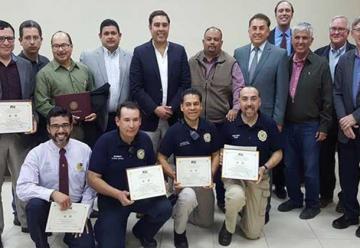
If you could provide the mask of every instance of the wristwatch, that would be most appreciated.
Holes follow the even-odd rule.
[[[263,164],[265,165],[261,166],[265,168],[265,173],[268,173],[269,172],[269,168],[267,164]]]

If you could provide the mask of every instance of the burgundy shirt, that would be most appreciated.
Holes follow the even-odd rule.
[[[22,99],[21,85],[20,80],[18,69],[15,61],[11,60],[11,62],[6,66],[2,63],[0,61],[0,82],[1,86],[2,96],[1,100],[15,100]]]

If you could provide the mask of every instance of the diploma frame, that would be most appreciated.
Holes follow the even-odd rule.
[[[202,187],[211,186],[212,182],[211,161],[211,156],[204,156],[184,157],[180,156],[176,158],[176,181],[179,182],[181,187]]]
[[[161,165],[150,165],[148,166],[143,166],[134,168],[130,168],[126,169],[129,191],[131,200],[140,200],[159,196],[166,195],[166,190],[163,170]]]
[[[222,173],[222,178],[234,179],[249,180],[258,180],[259,156],[259,151],[247,151],[236,149],[223,149]]]
[[[64,233],[83,233],[84,228],[88,216],[89,206],[88,204],[76,203],[72,203],[71,208],[65,210],[61,210],[59,204],[55,202],[52,202],[50,208],[48,216],[46,228],[45,232]]]
[[[31,132],[33,129],[33,111],[32,104],[31,100],[7,100],[5,101],[1,100],[0,103],[0,134],[9,133],[22,133]]]

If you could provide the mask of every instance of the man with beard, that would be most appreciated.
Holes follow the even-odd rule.
[[[239,211],[242,211],[240,224],[240,228],[248,239],[258,239],[265,222],[264,210],[267,204],[267,200],[270,193],[270,188],[268,171],[276,166],[282,158],[280,135],[279,131],[275,122],[272,118],[259,111],[261,103],[260,94],[258,90],[251,86],[246,86],[240,92],[240,108],[241,112],[235,121],[225,123],[221,131],[224,144],[256,148],[259,153],[258,181],[231,179],[223,179],[225,187],[225,221],[219,233],[218,241],[220,245],[227,246],[231,243],[232,235],[235,231]]]
[[[72,203],[83,203],[92,206],[95,195],[95,191],[86,184],[86,175],[88,167],[91,150],[87,145],[69,137],[73,128],[72,116],[70,112],[60,107],[55,107],[49,113],[47,119],[47,130],[51,139],[48,141],[39,145],[30,151],[22,165],[16,189],[17,194],[20,199],[27,202],[26,210],[28,226],[31,238],[38,248],[46,248],[50,247],[47,241],[47,235],[45,231],[48,215],[51,203],[53,201],[59,204],[62,210],[70,208]],[[66,233],[64,237],[64,242],[70,247],[85,247],[94,248],[95,246],[91,224],[89,219],[82,234],[78,235]]]

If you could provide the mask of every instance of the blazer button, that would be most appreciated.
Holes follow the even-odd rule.
[[[164,90],[160,89],[160,93],[161,92]]]

